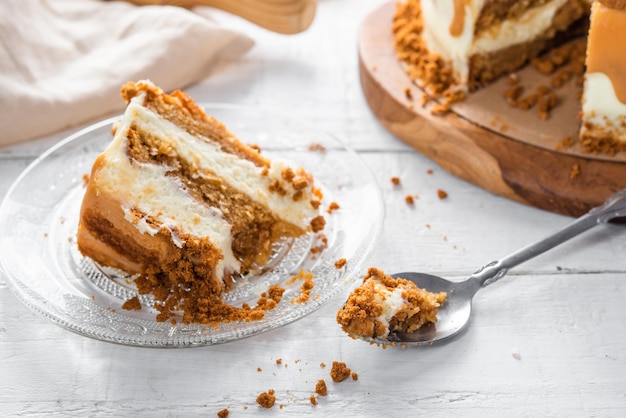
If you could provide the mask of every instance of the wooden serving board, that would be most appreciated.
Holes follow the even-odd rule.
[[[574,147],[563,150],[556,150],[565,136],[576,138],[580,124],[578,119],[580,87],[573,81],[558,90],[559,104],[546,121],[538,119],[536,109],[525,111],[509,107],[503,95],[504,90],[510,87],[504,78],[474,93],[463,102],[453,106],[452,111],[444,115],[432,115],[428,106],[424,108],[419,103],[424,92],[413,83],[406,74],[394,51],[391,29],[395,1],[390,1],[368,15],[360,27],[358,48],[360,80],[364,95],[373,113],[390,132],[453,174],[491,192],[516,201],[553,212],[579,217],[593,207],[600,205],[611,194],[626,187],[626,155],[609,156],[588,154]],[[526,87],[549,83],[549,79],[529,66],[517,72]],[[410,89],[412,99],[408,98],[405,92],[406,87]]]

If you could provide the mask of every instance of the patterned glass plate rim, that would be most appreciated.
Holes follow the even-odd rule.
[[[224,104],[204,104],[205,110],[223,123],[244,142],[257,144],[267,158],[283,160],[291,165],[302,166],[313,174],[324,194],[323,209],[334,201],[341,207],[332,213],[324,212],[327,223],[324,233],[324,246],[320,236],[307,235],[277,249],[276,257],[264,272],[241,280],[225,298],[235,306],[245,303],[253,304],[270,284],[279,284],[286,289],[282,301],[260,321],[223,323],[216,327],[155,321],[155,311],[147,307],[137,312],[120,309],[123,302],[134,295],[133,285],[98,267],[78,252],[75,237],[80,205],[84,191],[84,180],[95,158],[111,141],[111,127],[120,117],[107,119],[82,130],[55,145],[30,164],[12,185],[0,207],[0,269],[13,293],[27,306],[62,327],[82,335],[109,342],[143,347],[190,347],[224,343],[259,334],[293,322],[317,310],[341,289],[358,277],[363,263],[371,251],[381,230],[383,215],[382,195],[373,174],[356,153],[331,134],[307,123],[254,107]],[[300,281],[286,284],[301,269],[312,272],[315,285],[307,302],[295,301],[301,294]],[[342,257],[348,261],[345,267],[336,269],[334,262]],[[323,248],[321,252],[310,251],[317,247]]]

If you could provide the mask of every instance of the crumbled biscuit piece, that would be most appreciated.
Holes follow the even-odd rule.
[[[315,393],[319,395],[320,396],[327,396],[328,392],[327,386],[325,380],[321,379],[316,383],[315,389]]]
[[[138,297],[134,295],[134,297],[125,301],[123,305],[122,304],[122,309],[129,310],[141,310],[142,308],[141,304]]]
[[[328,210],[327,208],[327,213],[331,214],[332,213],[340,208],[339,204],[335,202],[331,202],[329,205]]]
[[[332,367],[330,373],[331,378],[335,382],[341,382],[349,377],[352,373],[350,368],[348,368],[344,362],[333,361]]]
[[[323,216],[322,215],[318,215],[318,216],[312,219],[310,223],[313,232],[318,232],[324,229],[324,227],[326,222]]]
[[[290,278],[286,283],[288,285],[293,284],[297,280],[303,280],[303,283],[301,287],[301,292],[299,296],[295,299],[290,302],[293,303],[303,303],[309,300],[311,292],[314,287],[314,276],[312,272],[300,269],[298,273]]]
[[[441,189],[438,189],[437,191],[437,195],[439,199],[446,199],[448,197],[448,193],[445,191]]]
[[[272,388],[266,392],[263,392],[257,396],[256,402],[261,406],[268,409],[273,407],[276,401],[275,392]]]
[[[336,260],[334,264],[336,269],[340,269],[347,265],[347,261],[345,258],[341,258],[337,260]]]

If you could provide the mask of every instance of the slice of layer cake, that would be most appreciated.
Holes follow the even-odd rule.
[[[400,278],[396,279],[375,268],[370,268],[363,279],[362,284],[351,293],[347,301],[337,314],[336,319],[346,333],[353,338],[378,339],[386,339],[390,332],[402,332],[411,333],[427,324],[436,322],[439,306],[444,303],[447,296],[445,292],[433,293],[417,287],[413,282]]]
[[[626,151],[626,0],[597,0],[593,3],[587,47],[586,68],[582,104],[580,141],[588,152],[614,154],[620,151]]]
[[[438,98],[445,98],[449,104],[462,99],[467,93],[519,68],[552,45],[557,38],[567,33],[575,23],[585,17],[589,10],[589,0],[531,0],[525,1],[503,0],[408,0],[397,5],[393,28],[395,46],[400,60],[406,62],[408,75],[430,94]]]
[[[262,157],[257,150],[242,143],[218,121],[209,116],[184,93],[178,91],[168,95],[148,81],[123,85],[122,95],[129,105],[116,128],[113,141],[94,163],[81,208],[78,236],[78,249],[102,266],[112,267],[137,276],[135,283],[140,294],[153,293],[159,321],[165,321],[176,312],[183,312],[183,322],[207,323],[217,318],[228,318],[223,312],[222,294],[233,287],[234,279],[265,264],[272,253],[272,246],[283,238],[296,237],[308,231],[319,231],[325,224],[318,210],[322,196],[311,175],[301,168],[294,169]]]

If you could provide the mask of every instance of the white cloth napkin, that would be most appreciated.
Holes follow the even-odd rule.
[[[0,0],[0,146],[26,140],[47,134],[122,110],[125,105],[118,92],[125,82],[149,79],[166,91],[183,88],[208,76],[216,67],[239,57],[252,47],[253,42],[245,35],[220,27],[214,22],[189,10],[170,6],[136,6],[122,1],[80,0]]]

